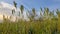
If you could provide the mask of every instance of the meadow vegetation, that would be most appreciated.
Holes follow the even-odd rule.
[[[34,17],[37,16],[36,13],[35,8],[32,9],[32,14],[28,12],[30,15],[31,16],[27,15],[30,20],[31,21],[25,21],[21,20],[21,19],[16,22],[12,22],[8,19],[3,19],[3,21],[4,22],[0,23],[0,34],[60,34],[60,10],[58,9],[55,11],[50,11],[49,8],[44,8],[44,11],[41,7],[40,10],[41,10],[40,13],[41,18],[40,16],[39,19],[36,20]],[[20,9],[23,15],[24,6],[22,5],[21,5]],[[14,2],[15,7],[17,8],[16,5],[18,5]],[[13,16],[14,12],[12,9],[12,14]],[[42,13],[41,12],[43,12],[43,16]],[[20,13],[19,12],[19,14],[20,14]],[[55,13],[57,14],[54,14]],[[3,18],[4,18],[4,17],[3,16]]]

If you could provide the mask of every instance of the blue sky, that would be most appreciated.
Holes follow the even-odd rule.
[[[58,9],[56,8],[60,9],[60,0],[0,0],[1,3],[1,1],[9,3],[13,5],[13,1],[17,1],[16,2],[18,5],[17,4],[18,8],[21,4],[25,6],[24,7],[28,9],[35,8],[38,10],[41,8],[39,7],[45,8],[43,7],[47,7],[51,9]]]

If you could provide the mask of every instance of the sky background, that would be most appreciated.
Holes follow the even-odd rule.
[[[39,10],[40,12],[40,6],[42,8],[46,8],[47,6],[50,10],[54,10],[58,8],[59,10],[60,8],[60,0],[4,0],[0,0],[0,15],[2,14],[3,15],[4,14],[5,15],[6,14],[8,16],[12,14],[11,11],[13,7],[14,9],[13,2],[14,1],[17,3],[18,10],[17,8],[16,14],[13,15],[17,16],[19,12],[19,8],[22,4],[24,7],[25,8],[29,10],[32,10],[30,9],[34,8],[38,11],[36,11],[39,16],[40,14]],[[24,13],[23,13],[25,17],[23,18],[27,19],[26,12],[24,9]],[[0,17],[1,18],[3,17],[0,16]]]
[[[58,9],[56,8],[60,9],[60,0],[0,0],[0,2],[5,2],[13,5],[13,1],[16,1],[17,5],[17,7],[20,7],[21,4],[24,5],[25,8],[30,9],[32,8],[36,8],[36,10],[39,10],[41,6],[43,8],[48,7],[50,10],[54,9]]]

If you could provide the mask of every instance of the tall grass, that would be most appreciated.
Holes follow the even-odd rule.
[[[44,9],[43,11],[41,7],[41,12],[43,12],[43,16],[40,12],[41,19],[40,17],[38,20],[34,20],[35,15],[36,17],[36,12],[34,7],[32,10],[32,11],[31,15],[28,11],[29,15],[28,18],[31,20],[29,21],[18,20],[18,22],[12,22],[7,19],[4,19],[4,16],[3,17],[4,20],[2,21],[4,22],[0,23],[0,34],[60,34],[60,14],[59,10],[57,10],[57,14],[58,18],[56,17],[55,19],[54,11],[52,12],[50,12],[48,8],[44,8]],[[24,7],[25,6],[21,5],[20,10],[21,10],[21,14],[23,14]],[[12,10],[12,16],[13,14],[14,12],[15,14],[15,10]],[[17,5],[14,1],[14,5],[16,8],[17,9],[16,5]],[[22,18],[24,18],[23,15]],[[20,17],[20,12],[19,15]],[[51,18],[52,17],[54,18]]]
[[[50,19],[52,20],[47,19],[41,22],[39,21],[33,21],[29,22],[23,21],[14,22],[10,22],[7,20],[2,23],[0,23],[0,34],[60,34],[60,21],[55,19]]]

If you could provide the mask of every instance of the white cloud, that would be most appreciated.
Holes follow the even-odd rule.
[[[11,15],[12,8],[13,9],[14,9],[16,8],[12,5],[8,3],[4,2],[0,2],[0,13],[2,14]]]
[[[0,2],[0,14],[3,16],[4,13],[5,16],[9,16],[12,15],[12,11],[11,13],[12,9],[15,9],[15,11],[17,12],[14,14],[15,16],[12,16],[15,18],[13,19],[14,21],[16,16],[18,17],[18,13],[20,10],[18,7],[16,10],[15,7],[12,5],[11,4],[4,2]],[[26,11],[24,9],[24,18],[27,19],[26,15]],[[21,16],[19,17],[22,17],[21,12],[20,14]],[[2,16],[0,19],[2,18],[3,20],[3,18]]]
[[[8,3],[4,2],[0,2],[1,6],[4,8],[14,9],[15,7],[12,5]]]
[[[3,20],[3,15],[7,16],[11,16],[12,14],[12,9],[14,9],[16,8],[12,5],[8,3],[4,2],[0,2],[0,20]]]

